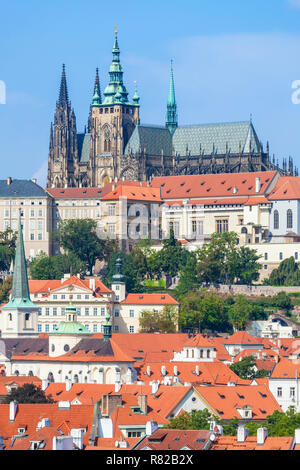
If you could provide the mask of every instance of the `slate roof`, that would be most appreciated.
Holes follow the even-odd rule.
[[[172,137],[169,131],[166,127],[152,126],[147,126],[139,125],[141,126],[136,126],[125,149],[125,155],[129,151],[136,153],[142,151],[146,148],[147,155],[160,156],[163,149],[164,155],[172,155]]]
[[[31,180],[27,180],[11,179],[11,183],[7,185],[7,179],[3,180],[0,180],[0,198],[3,197],[47,197],[47,193],[38,185]]]
[[[88,134],[77,134],[78,155],[80,163],[85,163],[89,161],[90,157],[90,150],[91,134],[87,133]]]
[[[49,342],[48,338],[42,338],[2,338],[0,341],[0,350],[6,357],[10,358],[14,355],[25,355],[34,353],[48,355],[49,349]]]
[[[244,122],[206,124],[177,127],[172,138],[168,129],[164,127],[140,125],[136,127],[125,149],[125,155],[129,151],[135,153],[146,148],[146,154],[160,156],[163,149],[164,155],[172,156],[172,147],[176,155],[185,156],[187,149],[191,156],[200,156],[200,146],[202,155],[211,155],[213,152],[217,155],[226,153],[226,145],[228,145],[228,151],[233,154],[237,154],[241,151],[245,153],[250,152],[250,148],[257,154],[260,150],[261,146],[258,138],[252,123],[248,121]]]

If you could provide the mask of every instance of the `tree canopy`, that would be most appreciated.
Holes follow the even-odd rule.
[[[247,356],[243,358],[242,359],[242,360],[234,363],[230,365],[230,369],[237,375],[241,378],[243,379],[250,380],[257,378],[267,377],[268,375],[268,371],[266,370],[257,370],[255,360],[256,359],[252,356]]]
[[[29,269],[30,275],[32,279],[40,280],[53,279],[62,279],[64,275],[70,273],[74,275],[79,274],[84,274],[86,269],[85,263],[80,260],[73,252],[66,254],[61,254],[53,256],[48,256],[44,253],[40,253],[33,259],[29,265]]]
[[[279,267],[273,270],[268,278],[264,280],[264,284],[268,285],[277,286],[300,286],[300,271],[298,263],[296,263],[294,257],[289,258],[285,259],[280,263]]]
[[[45,392],[39,387],[31,383],[26,383],[23,385],[11,390],[6,396],[3,403],[9,403],[12,401],[16,401],[19,403],[54,403],[53,399],[49,396],[46,396]]]
[[[174,333],[177,331],[178,321],[178,315],[176,307],[166,305],[161,311],[156,312],[153,310],[145,311],[141,312],[139,323],[140,327],[140,331],[144,333],[153,333],[157,332],[162,333]]]
[[[11,263],[14,257],[15,253],[17,234],[12,230],[8,228],[4,231],[0,233],[0,271],[9,271]]]

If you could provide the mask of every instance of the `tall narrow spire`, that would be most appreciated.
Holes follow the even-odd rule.
[[[15,256],[14,265],[13,279],[11,299],[9,303],[4,307],[35,307],[30,298],[28,281],[26,261],[25,254],[23,238],[21,220],[21,214],[19,217],[19,222],[17,240]]]
[[[173,135],[178,125],[177,110],[175,95],[174,77],[173,74],[173,64],[171,60],[170,82],[169,87],[169,93],[167,105],[166,120],[166,126]]]
[[[101,103],[101,96],[100,85],[98,67],[96,70],[96,74],[94,88],[94,92],[92,104],[94,106],[100,105]]]
[[[68,99],[68,95],[67,86],[65,68],[65,64],[63,64],[62,70],[62,74],[60,87],[59,98],[58,102],[60,105],[64,105],[68,104],[69,100]]]
[[[130,104],[128,100],[128,92],[126,88],[123,83],[123,70],[120,61],[120,51],[118,43],[117,30],[115,30],[115,37],[114,44],[112,52],[112,61],[109,72],[110,81],[104,92],[104,98],[103,105],[109,105],[117,103],[120,104]]]

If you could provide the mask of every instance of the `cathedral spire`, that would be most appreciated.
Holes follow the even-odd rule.
[[[94,92],[92,104],[94,106],[100,105],[101,103],[101,97],[100,84],[99,77],[98,68],[96,68],[96,75],[95,79]]]
[[[128,100],[128,92],[123,82],[123,70],[120,61],[120,51],[119,47],[117,34],[119,34],[115,28],[115,37],[114,44],[112,52],[112,61],[109,72],[110,81],[104,92],[104,98],[103,105],[120,104],[130,104]]]
[[[173,64],[171,60],[170,82],[169,87],[169,93],[167,105],[166,120],[166,126],[172,134],[174,133],[178,125],[177,110],[177,106],[175,96],[175,88],[174,83],[173,68]]]
[[[58,103],[61,105],[66,105],[69,103],[68,96],[67,86],[65,68],[65,64],[63,64],[62,68],[62,72],[60,88],[59,97]]]

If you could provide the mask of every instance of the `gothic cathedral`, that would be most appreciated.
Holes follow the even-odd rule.
[[[131,102],[123,80],[123,71],[121,67],[117,31],[115,37],[112,53],[112,61],[109,72],[109,83],[104,92],[102,100],[98,70],[96,72],[94,90],[87,127],[84,133],[77,133],[75,114],[68,95],[65,66],[63,65],[60,89],[53,123],[51,123],[48,165],[47,187],[101,187],[113,180],[123,178],[142,181],[150,180],[154,176],[260,171],[277,169],[284,174],[298,174],[290,157],[289,164],[284,158],[282,171],[274,160],[270,160],[268,143],[265,151],[257,135],[251,120],[239,122],[178,126],[173,70],[172,64],[166,114],[165,126],[146,126],[140,124],[140,99],[136,89]]]

